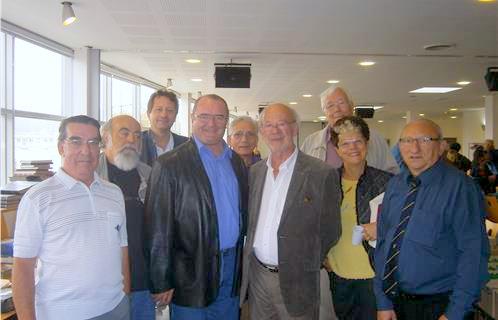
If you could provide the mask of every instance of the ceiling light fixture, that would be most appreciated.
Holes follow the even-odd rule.
[[[198,78],[192,78],[191,81],[196,82],[202,82],[202,79]]]
[[[332,84],[336,84],[340,82],[339,80],[329,80],[325,82],[328,82],[326,83]]]
[[[471,83],[470,81],[459,81],[461,82],[457,82],[457,84],[463,86],[467,85]]]
[[[325,121],[327,119],[326,116],[321,116],[317,118],[321,121]]]
[[[497,1],[495,0],[478,0],[478,2],[485,3],[491,3]]]
[[[373,108],[375,110],[381,109],[385,107],[381,105],[365,105],[361,104],[363,105],[358,105],[353,109],[369,109]]]
[[[419,113],[419,117],[420,115],[422,117],[426,115],[423,113]]]
[[[409,93],[446,93],[462,89],[461,87],[423,87],[418,89],[410,91]]]
[[[172,79],[170,78],[167,79],[166,88],[168,89],[172,87],[173,85]]]
[[[362,61],[358,63],[360,66],[372,66],[376,64],[374,61]]]
[[[297,102],[289,102],[290,105],[297,105]]]
[[[198,59],[186,59],[185,61],[188,63],[194,64],[199,63],[202,61]]]
[[[449,111],[458,111],[458,108],[450,108]]]
[[[381,120],[378,120],[378,123],[383,123],[385,121]]]
[[[310,94],[303,94],[302,97],[309,98],[313,96]]]
[[[454,119],[458,118],[456,117],[458,116],[452,116],[449,118]]]
[[[402,119],[406,119],[407,117],[406,116],[402,116]]]
[[[72,23],[76,20],[76,17],[74,11],[72,7],[72,3],[66,1],[61,3],[63,5],[62,14],[62,22],[64,26],[67,26]]]

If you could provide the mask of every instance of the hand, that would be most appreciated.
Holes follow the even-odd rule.
[[[397,318],[395,312],[392,310],[384,310],[382,311],[377,311],[377,320],[397,320]]]
[[[364,224],[361,226],[364,228],[363,232],[363,236],[364,240],[369,241],[371,241],[376,240],[377,236],[377,224],[376,222],[372,222],[374,223]]]
[[[153,294],[153,299],[156,303],[158,306],[169,305],[172,299],[174,289],[170,289],[170,290],[157,294]]]
[[[329,263],[328,258],[329,257],[326,257],[323,262],[324,263],[322,263],[327,272],[330,272],[328,273],[332,272],[332,269]]]
[[[448,320],[448,319],[444,314],[440,316],[438,320]]]

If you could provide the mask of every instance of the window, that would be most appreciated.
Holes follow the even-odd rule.
[[[140,88],[140,121],[142,128],[146,128],[150,127],[150,123],[147,114],[147,107],[150,96],[156,91],[155,89],[145,85],[141,85]]]
[[[121,114],[127,114],[134,117],[135,94],[136,88],[132,83],[115,78],[113,78],[111,87],[112,89],[112,94],[111,98],[112,104],[111,111],[113,116]]]

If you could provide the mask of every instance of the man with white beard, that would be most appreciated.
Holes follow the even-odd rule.
[[[148,287],[149,277],[144,255],[143,231],[144,217],[144,202],[146,189],[151,169],[148,165],[140,161],[141,133],[140,123],[129,115],[119,115],[110,119],[101,129],[104,146],[103,152],[100,157],[97,172],[101,178],[116,184],[122,191],[124,196],[126,212],[131,280],[131,319],[155,319],[155,306]]]

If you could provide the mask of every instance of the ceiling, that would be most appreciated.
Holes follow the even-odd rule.
[[[498,64],[498,2],[480,3],[475,0],[308,0],[74,0],[73,7],[78,20],[68,27],[61,26],[61,0],[2,0],[1,14],[3,19],[73,48],[88,46],[101,49],[103,61],[165,86],[168,78],[173,79],[173,89],[179,92],[217,93],[226,98],[232,110],[236,106],[239,114],[255,114],[259,105],[274,101],[299,103],[295,106],[303,120],[312,120],[321,115],[319,94],[328,87],[327,80],[336,79],[349,91],[356,103],[382,104],[386,107],[375,113],[377,119],[399,119],[407,110],[432,116],[440,116],[450,108],[479,108],[483,106],[483,95],[488,93],[483,78],[486,68]],[[252,63],[251,89],[215,89],[214,84],[214,63],[230,63]],[[454,86],[463,79],[472,82],[460,90],[444,94],[410,94],[409,91],[424,86]],[[442,51],[425,51],[423,46],[437,43],[455,44],[455,47]],[[376,61],[375,66],[361,67],[358,62],[365,59]],[[185,61],[188,57],[202,60],[200,64],[190,64]],[[192,82],[191,78],[201,78],[203,82]],[[302,94],[312,94],[312,98],[303,98]]]

